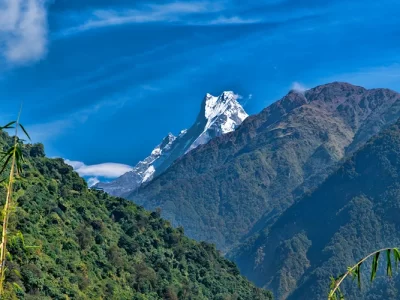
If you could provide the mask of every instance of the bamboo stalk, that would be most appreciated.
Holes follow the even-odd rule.
[[[22,106],[15,125],[14,148],[12,154],[11,168],[9,176],[9,180],[7,188],[7,192],[6,201],[3,211],[4,216],[3,217],[2,240],[0,247],[0,297],[2,297],[4,292],[4,287],[6,263],[7,245],[7,237],[8,239],[7,231],[11,204],[12,200],[13,185],[14,181],[16,157],[16,153],[18,138],[17,136],[18,132],[18,126],[22,108]]]
[[[328,296],[328,300],[334,299],[333,298],[333,297],[338,290],[340,286],[346,277],[352,273],[357,267],[363,263],[368,259],[372,257],[378,253],[381,253],[389,250],[398,249],[396,248],[384,248],[377,251],[371,253],[362,259],[356,264],[350,268],[348,270],[345,274],[341,276],[339,280],[337,280],[334,287],[330,292]]]

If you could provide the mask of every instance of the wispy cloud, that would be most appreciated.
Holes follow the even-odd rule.
[[[253,96],[253,94],[248,94],[248,96],[247,97],[243,97],[242,95],[241,100],[240,102],[243,107],[247,106],[248,102],[252,100]]]
[[[47,53],[47,39],[48,31],[46,5],[45,0],[0,0],[0,56],[10,63],[17,64],[22,64],[40,59]]]
[[[72,161],[65,158],[65,163],[70,165],[80,176],[103,177],[113,179],[111,178],[116,178],[132,170],[132,167],[128,165],[115,163],[105,163],[93,165],[86,165],[82,162],[78,161]],[[94,179],[92,177],[92,182]]]
[[[32,141],[37,142],[41,142],[43,143],[52,138],[58,136],[63,133],[66,129],[72,128],[75,121],[74,119],[61,119],[63,120],[58,120],[45,123],[33,124],[28,126],[30,134]]]
[[[86,122],[90,116],[94,115],[102,109],[106,109],[116,111],[122,108],[129,99],[123,97],[113,100],[101,101],[87,108],[81,110],[65,117],[57,120],[44,123],[35,124],[29,125],[29,131],[33,141],[38,142],[45,142],[54,137],[58,136],[67,130],[73,128]]]
[[[141,88],[146,91],[149,91],[154,92],[159,91],[159,88],[156,87],[152,85],[148,84],[143,84],[145,85],[141,85]]]
[[[340,74],[326,78],[321,79],[321,82],[342,81],[349,82],[369,88],[384,87],[390,87],[395,89],[399,92],[400,80],[400,66],[399,62],[394,64],[368,68],[363,68],[351,73]]]
[[[161,5],[157,4],[148,4],[138,9],[112,10],[113,9],[101,10],[96,10],[91,12],[88,20],[78,26],[72,27],[62,32],[62,35],[69,35],[93,29],[127,24],[138,23],[163,22],[178,22],[189,15],[209,13],[221,11],[223,7],[217,2],[202,1],[200,2],[175,2]]]
[[[136,9],[131,9],[117,10],[111,9],[95,10],[86,15],[86,20],[81,24],[68,28],[56,36],[67,36],[94,29],[129,24],[140,23],[154,23],[158,22],[169,23],[175,23],[189,25],[205,26],[216,25],[249,24],[260,22],[260,19],[250,18],[244,18],[238,15],[226,17],[224,14],[226,11],[226,7],[222,1],[199,1],[195,2],[175,2],[164,4],[148,4]],[[201,16],[201,20],[194,21],[192,17],[198,17]]]
[[[234,93],[234,96],[235,100],[239,101],[239,100],[243,99],[243,96],[239,94]]]
[[[262,20],[255,18],[244,18],[236,16],[232,16],[234,17],[218,17],[215,19],[213,19],[196,23],[190,23],[193,25],[232,25],[249,24],[260,23]]]
[[[291,88],[291,90],[301,93],[304,93],[308,88],[306,87],[302,84],[298,82],[293,82]]]

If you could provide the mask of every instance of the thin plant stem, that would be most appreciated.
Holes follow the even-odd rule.
[[[11,168],[9,176],[9,181],[7,187],[7,192],[6,201],[3,212],[4,216],[3,217],[2,240],[0,247],[0,297],[2,297],[4,290],[4,286],[6,265],[7,243],[8,234],[7,233],[8,224],[10,212],[10,208],[12,201],[12,197],[14,178],[16,158],[16,153],[18,138],[17,136],[18,132],[18,126],[22,108],[22,105],[18,116],[15,128],[14,147],[12,155]]]
[[[378,253],[379,253],[394,249],[395,248],[383,248],[368,255],[362,259],[356,264],[350,268],[348,270],[345,274],[341,276],[339,280],[337,280],[334,287],[330,292],[328,296],[328,300],[329,300],[333,299],[333,297],[338,290],[340,286],[346,277],[352,273],[357,267],[371,257],[372,257]]]

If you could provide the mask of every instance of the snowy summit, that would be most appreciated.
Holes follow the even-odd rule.
[[[142,184],[148,182],[155,176],[164,172],[174,161],[200,145],[207,143],[214,138],[235,130],[248,116],[238,101],[238,95],[229,90],[217,97],[207,93],[202,103],[201,110],[194,125],[188,129],[182,130],[177,137],[170,133],[154,149],[148,157],[141,161],[129,172],[109,183],[98,183],[96,186],[103,189],[110,194],[116,196],[126,196],[139,188]]]
[[[203,102],[204,112],[204,120],[200,123],[202,124],[206,123],[202,132],[196,140],[191,145],[188,151],[193,149],[202,144],[204,144],[214,137],[233,131],[249,116],[237,100],[239,96],[232,92],[224,92],[218,97],[207,94]],[[198,119],[202,119],[201,114]]]

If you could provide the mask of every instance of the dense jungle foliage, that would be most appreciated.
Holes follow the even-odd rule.
[[[258,285],[273,290],[275,298],[292,300],[305,299],[312,300],[327,299],[331,276],[338,276],[362,258],[377,250],[389,247],[399,247],[400,241],[400,120],[373,138],[344,163],[316,189],[307,193],[281,215],[276,222],[251,239],[229,256],[237,263],[243,274]],[[393,278],[387,278],[386,253],[382,253],[376,279],[372,284],[368,284],[370,278],[372,258],[362,265],[361,290],[357,288],[357,281],[346,280],[341,287],[347,300],[357,299],[374,300],[381,299],[400,300],[400,273],[393,271]],[[392,255],[392,262],[396,261]]]
[[[169,223],[160,218],[160,212],[149,212],[129,201],[119,198],[113,198],[100,191],[89,190],[85,181],[60,159],[50,159],[45,157],[43,144],[24,145],[23,150],[26,160],[23,166],[24,172],[23,179],[16,181],[14,189],[14,210],[10,217],[5,299],[164,299],[272,299],[271,293],[257,288],[240,275],[235,264],[223,258],[213,244],[199,243],[185,237],[183,228],[173,229]],[[5,150],[12,145],[12,140],[6,133],[0,132],[0,146]],[[0,196],[4,206],[6,188],[1,187]]]

